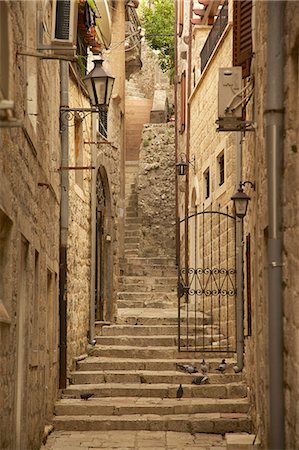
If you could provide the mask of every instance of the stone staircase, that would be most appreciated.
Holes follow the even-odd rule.
[[[247,389],[242,375],[233,372],[233,355],[225,355],[228,365],[226,373],[219,373],[216,369],[224,353],[213,353],[213,357],[199,353],[177,351],[177,342],[176,271],[174,261],[168,258],[144,258],[139,256],[138,241],[138,215],[136,211],[135,184],[132,176],[127,200],[126,237],[126,257],[120,281],[120,290],[118,300],[118,323],[109,325],[97,325],[96,345],[90,348],[89,356],[82,361],[78,361],[76,370],[71,375],[71,383],[63,392],[62,398],[56,403],[54,425],[56,430],[90,431],[101,430],[127,430],[172,431],[196,433],[210,433],[251,432],[251,427]],[[200,385],[192,384],[193,377],[201,374],[190,374],[179,371],[176,363],[198,365],[203,356],[209,363],[208,383]],[[199,332],[209,336],[211,329],[207,319],[198,314],[197,321]],[[184,393],[182,399],[177,399],[176,394],[179,384],[183,385]],[[79,398],[83,392],[90,392],[95,395],[86,401]],[[194,326],[191,320],[189,327]]]

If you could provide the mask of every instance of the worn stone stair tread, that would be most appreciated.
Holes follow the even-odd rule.
[[[215,433],[223,433],[242,430],[251,432],[251,423],[247,413],[197,413],[195,414],[184,414],[166,415],[162,416],[156,414],[111,416],[112,415],[98,415],[58,416],[54,417],[53,423],[55,429],[72,430],[93,430],[102,429],[106,430],[117,429],[127,429],[136,430],[140,429],[151,430],[160,430]]]
[[[172,398],[176,398],[176,392],[179,384],[154,383],[150,384],[132,383],[99,383],[97,384],[77,384],[68,386],[63,392],[64,398],[74,396],[79,397],[82,392],[93,392],[96,397],[129,397],[133,396],[138,397],[149,397]],[[184,384],[184,397],[189,398],[193,397],[194,398],[200,397],[209,398],[245,398],[247,395],[247,390],[245,385],[239,382],[235,383],[213,384],[205,384],[200,386],[192,385],[191,383],[188,385]]]
[[[119,371],[106,369],[107,370],[94,370],[90,371],[86,370],[81,371],[71,372],[71,377],[74,383],[86,384],[95,383],[118,383],[122,385],[125,383],[137,383],[155,385],[156,383],[168,385],[170,383],[178,386],[181,382],[184,385],[190,385],[194,377],[202,375],[200,374],[190,374],[179,371],[171,370],[173,371],[160,371],[138,370]],[[242,381],[242,375],[233,373],[223,375],[216,373],[212,373],[208,375],[209,379],[209,384],[223,384],[224,380],[227,383],[234,383]]]
[[[126,414],[134,415],[145,414],[156,414],[160,415],[177,414],[216,413],[214,412],[225,413],[248,413],[249,407],[249,403],[247,399],[226,399],[200,398],[182,399],[179,401],[176,399],[145,398],[127,397],[107,397],[105,398],[91,398],[86,402],[79,399],[62,399],[56,402],[55,411],[56,416],[74,415],[76,416],[85,414],[89,415],[93,414],[110,415],[120,416]]]
[[[88,356],[87,358],[79,362],[79,363],[111,362],[117,362],[117,364],[124,362],[124,363],[128,362],[128,358],[117,358],[117,360],[113,357],[106,357]],[[145,364],[151,363],[157,363],[161,364],[166,363],[174,364],[179,361],[174,358],[161,359],[161,358],[150,358],[142,362]],[[180,358],[179,363],[182,364],[186,363],[191,364],[197,366],[199,361],[202,355],[198,355],[196,359],[195,358],[185,354],[184,358]],[[219,364],[219,358],[211,356],[208,361],[211,364],[215,364],[215,369]],[[235,358],[226,358],[227,366],[234,365],[235,363]],[[141,360],[133,357],[129,359],[132,364],[135,360],[136,364],[140,364]]]

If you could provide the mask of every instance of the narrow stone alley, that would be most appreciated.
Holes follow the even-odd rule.
[[[183,373],[176,364],[190,364],[198,368],[200,355],[194,352],[186,354],[177,350],[177,315],[176,270],[174,258],[160,257],[139,257],[140,219],[138,213],[138,199],[136,184],[138,165],[127,176],[127,197],[125,231],[125,260],[119,285],[118,302],[118,318],[116,324],[96,323],[96,345],[90,348],[88,357],[77,362],[77,370],[72,373],[69,386],[62,392],[62,397],[56,404],[53,422],[54,430],[43,449],[58,450],[63,448],[82,449],[100,448],[137,449],[149,448],[153,450],[193,448],[211,450],[228,448],[224,433],[251,432],[251,424],[246,386],[241,374],[235,374],[232,368],[232,360],[227,359],[228,367],[224,374],[216,371],[221,355],[217,354],[209,359],[208,383],[201,385],[191,384],[197,374]],[[182,399],[176,397],[177,389],[181,383],[184,391]],[[86,401],[80,398],[82,393],[94,394]],[[203,324],[203,333],[208,332]]]

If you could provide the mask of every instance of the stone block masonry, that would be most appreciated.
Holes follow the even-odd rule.
[[[141,231],[139,252],[139,256],[166,256],[173,257],[175,254],[175,161],[174,128],[171,124],[153,124],[144,126],[140,151],[139,172],[137,180],[138,188],[138,212],[141,223]]]

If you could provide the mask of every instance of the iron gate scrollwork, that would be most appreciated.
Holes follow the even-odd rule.
[[[236,272],[235,217],[229,214],[228,207],[222,212],[219,204],[217,210],[205,210],[192,214],[180,221],[179,233],[180,237],[178,287],[178,346],[180,351],[225,352],[234,352],[236,348]],[[188,233],[188,245],[186,245],[186,220]],[[180,261],[184,261],[183,267]]]

